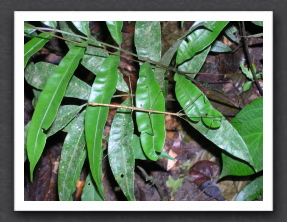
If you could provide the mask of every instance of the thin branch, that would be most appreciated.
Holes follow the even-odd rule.
[[[257,78],[254,68],[253,68],[249,53],[248,48],[247,41],[246,43],[246,39],[245,35],[246,37],[245,24],[243,20],[242,23],[242,36],[243,40],[244,48],[246,54],[248,65],[252,73],[254,80],[259,92],[260,92],[261,96],[263,96],[263,91]]]

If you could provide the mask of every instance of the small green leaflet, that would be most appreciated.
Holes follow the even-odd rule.
[[[122,42],[122,35],[121,30],[123,26],[123,21],[106,21],[107,26],[112,36],[116,43],[120,46]]]

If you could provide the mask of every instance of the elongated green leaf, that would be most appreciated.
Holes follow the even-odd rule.
[[[32,39],[24,45],[24,66],[25,68],[28,62],[29,58],[42,48],[52,37],[53,36],[43,33],[41,33]]]
[[[81,106],[74,105],[70,105],[60,106],[57,114],[53,123],[47,132],[47,137],[54,135],[57,132],[66,126],[79,112],[85,105],[85,104]]]
[[[95,107],[89,106],[87,108],[85,122],[86,142],[87,142],[89,162],[92,175],[100,193],[104,199],[104,195],[102,181],[102,170],[101,166],[102,156],[102,140],[103,132],[106,121],[108,114],[108,107],[98,106]],[[114,93],[116,88],[117,80],[117,70],[120,60],[119,56],[110,55],[103,63],[100,71],[97,75],[93,84],[89,98],[89,102],[95,102],[109,104]]]
[[[191,114],[192,115],[188,116],[192,121],[196,122],[200,121],[201,117],[202,116],[208,113],[211,108],[211,105],[209,101],[206,97],[195,85],[190,82],[183,76],[176,74],[174,78],[176,82],[175,93],[176,91],[176,96],[181,106],[187,114]]]
[[[72,21],[73,25],[81,32],[87,36],[91,35],[90,34],[89,26],[89,22],[87,21]]]
[[[116,43],[120,46],[122,42],[122,35],[121,30],[123,26],[123,22],[121,21],[106,21],[107,26],[112,36]]]
[[[176,74],[175,78],[176,82],[176,88],[175,90],[177,99],[187,115],[188,114],[188,118],[192,120],[189,123],[204,136],[215,144],[220,148],[226,151],[232,155],[248,162],[252,165],[253,163],[248,149],[243,139],[231,124],[222,116],[221,126],[217,129],[211,129],[207,126],[200,120],[200,116],[208,112],[211,106],[209,102],[205,96],[201,95],[201,91],[190,82],[183,77]]]
[[[46,140],[46,136],[45,131],[50,127],[53,122],[60,104],[64,95],[67,86],[70,79],[78,65],[81,58],[82,58],[85,49],[81,47],[73,47],[62,60],[57,68],[49,79],[43,91],[40,95],[39,100],[33,115],[28,132],[27,143],[27,150],[28,156],[30,163],[30,173],[31,181],[33,178],[33,172],[34,168],[40,157],[44,148]]]
[[[109,140],[108,152],[109,162],[114,176],[117,182],[128,200],[135,201],[134,190],[134,175],[135,159],[134,155],[133,148],[130,143],[132,139],[134,128],[131,110],[124,108],[118,108],[113,120],[110,133]],[[131,99],[127,99],[121,104],[124,106],[131,106]]]
[[[30,121],[24,128],[24,163],[26,161],[27,157],[27,135],[28,129],[30,125]]]
[[[233,50],[230,47],[219,41],[214,41],[210,50],[210,51],[218,53],[230,52]]]
[[[84,201],[104,201],[104,200],[101,196],[96,186],[95,185],[92,177],[91,174],[88,174],[85,185],[83,189],[83,193],[81,197],[81,200]]]
[[[250,201],[262,198],[263,194],[263,177],[258,177],[260,178],[257,178],[253,181],[251,182],[246,186],[244,188],[238,195],[235,200],[238,201]]]
[[[229,22],[221,21],[207,21],[206,24],[209,28],[200,28],[194,31],[189,35],[187,36],[188,42],[184,41],[183,41],[179,47],[176,59],[176,63],[179,64],[192,57],[198,52],[202,50],[211,44],[217,37],[222,30],[228,23]]]
[[[161,152],[164,144],[165,136],[164,118],[164,114],[154,113],[140,112],[136,111],[136,119],[138,127],[139,132],[141,133],[140,137],[142,146],[144,151],[148,158],[152,160],[157,160],[158,156],[155,152]],[[147,109],[151,109],[159,111],[165,111],[165,101],[162,93],[158,84],[155,79],[150,63],[144,63],[140,69],[139,78],[137,83],[136,96],[136,106],[140,108]]]
[[[47,26],[55,28],[57,27],[57,22],[55,21],[40,21]]]
[[[233,126],[238,132],[244,140],[249,150],[251,158],[252,158],[253,166],[256,172],[262,171],[263,167],[263,97],[260,97],[242,109],[237,115],[231,122]]]
[[[193,72],[196,74],[186,74],[190,77],[193,78],[195,77],[197,72],[199,72],[205,61],[208,54],[210,50],[211,46],[208,47],[202,51],[197,53],[196,55],[189,60],[186,61],[179,66],[178,65],[178,70],[183,71],[189,72]]]
[[[84,121],[85,113],[83,112],[77,119],[74,123],[72,129],[67,135],[65,139],[61,154],[61,158],[58,175],[58,189],[59,199],[62,201],[73,201],[72,195],[76,188],[76,182],[78,181],[81,169],[84,163],[86,156],[85,144],[84,129]]]
[[[32,63],[29,63],[25,69],[25,78],[28,83],[32,86],[38,89],[43,90],[48,80],[58,66],[53,64],[43,62],[39,62],[35,64],[31,62]],[[91,87],[86,83],[81,80],[75,76],[72,76],[64,96],[67,97],[79,98],[80,99],[87,100],[88,98]],[[38,74],[41,73],[41,75]]]
[[[138,55],[149,58],[149,59],[154,61],[159,62],[161,58],[161,31],[160,22],[158,21],[137,21],[135,27],[135,34],[134,39],[137,52]]]

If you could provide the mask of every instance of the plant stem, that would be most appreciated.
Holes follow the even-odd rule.
[[[242,34],[244,49],[246,54],[248,65],[251,71],[256,85],[261,96],[263,96],[263,91],[258,80],[251,61],[248,49],[248,45],[247,44],[246,39],[245,35],[246,37],[245,24],[243,20],[242,22]]]

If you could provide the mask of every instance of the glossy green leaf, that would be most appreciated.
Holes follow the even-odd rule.
[[[137,111],[136,114],[136,120],[140,134],[141,143],[146,156],[152,160],[157,160],[158,156],[155,152],[161,152],[164,145],[165,137],[164,114],[143,112]],[[136,106],[140,108],[146,109],[150,109],[160,111],[165,111],[165,101],[162,93],[158,84],[155,79],[153,71],[149,63],[145,63],[140,67],[139,78],[137,83],[136,96]]]
[[[202,116],[208,113],[208,112],[211,108],[211,105],[209,101],[203,93],[193,84],[189,81],[183,76],[176,74],[174,78],[176,82],[175,91],[177,99],[180,103],[180,104],[183,109],[187,114],[191,114],[192,115],[188,116],[192,121],[196,122],[200,121],[201,117]]]
[[[123,77],[123,74],[118,70],[117,72],[118,76],[118,80],[117,84],[116,89],[123,92],[127,92],[127,93],[129,92],[129,88]]]
[[[29,127],[27,141],[27,150],[28,156],[30,163],[30,173],[31,181],[33,178],[33,172],[34,168],[40,157],[44,148],[46,140],[46,136],[45,131],[50,127],[53,122],[63,97],[68,84],[84,53],[85,48],[79,47],[73,47],[62,60],[57,68],[49,79],[42,93],[41,93]]]
[[[32,63],[29,63],[25,69],[25,78],[28,83],[32,86],[38,89],[43,90],[48,80],[58,66],[53,64],[43,62],[39,62],[35,64],[31,62]],[[87,100],[88,98],[91,87],[86,83],[81,80],[75,76],[72,76],[72,77],[69,83],[64,96],[67,97],[79,98],[80,99]],[[41,73],[41,75],[38,74]]]
[[[228,23],[229,22],[221,21],[207,21],[206,24],[209,28],[199,28],[191,33],[191,34],[187,36],[188,42],[184,41],[183,41],[179,47],[178,52],[176,58],[176,63],[179,64],[183,63],[186,60],[191,58],[198,52],[209,46],[217,37],[222,30]]]
[[[32,39],[24,45],[24,66],[25,68],[27,64],[30,57],[40,50],[52,37],[53,36],[43,33],[41,33]]]
[[[230,47],[219,41],[215,41],[212,45],[211,49],[209,50],[216,53],[221,53],[230,52],[233,50]]]
[[[89,26],[89,22],[87,21],[72,21],[73,24],[79,31],[87,36],[91,35],[90,34]]]
[[[137,54],[140,56],[145,57],[151,60],[158,62],[161,60],[161,29],[160,22],[158,21],[137,21],[135,27],[135,31],[134,40],[136,48]]]
[[[61,153],[61,157],[58,175],[58,192],[60,201],[73,201],[72,195],[76,188],[76,182],[77,182],[86,157],[85,143],[84,130],[84,121],[85,113],[83,112],[75,121],[71,130],[67,135],[65,139],[63,147]]]
[[[53,123],[47,132],[47,137],[54,135],[56,133],[67,125],[80,111],[85,105],[85,104],[81,106],[73,105],[68,105],[60,106],[58,110],[57,114]]]
[[[108,107],[98,106],[88,106],[86,112],[85,125],[86,139],[88,150],[88,154],[90,167],[92,175],[102,197],[104,198],[104,195],[102,181],[102,170],[101,165],[103,148],[102,150],[102,139],[104,127],[107,119],[108,113]],[[93,84],[89,98],[89,102],[95,102],[109,104],[114,93],[116,88],[117,80],[117,70],[120,60],[119,56],[110,55],[103,63],[101,69],[97,75]]]
[[[34,26],[26,22],[25,21],[24,26],[24,36],[30,38],[35,38],[33,37],[37,36],[37,34],[36,29],[32,28],[29,27],[25,25],[26,24],[30,26],[31,26],[35,27]]]
[[[30,121],[24,128],[24,163],[26,161],[27,157],[27,135],[28,129],[30,125]]]
[[[263,196],[263,176],[258,178],[257,178],[244,187],[244,188],[237,196],[235,200],[238,201],[251,201],[262,198]]]
[[[112,36],[116,43],[120,46],[122,42],[122,33],[121,31],[123,26],[123,22],[121,21],[106,21],[107,26]]]
[[[234,42],[239,44],[239,40],[238,39],[234,34],[237,30],[235,26],[233,25],[225,29],[225,33],[228,38]]]
[[[85,185],[83,189],[83,192],[81,198],[82,201],[104,201],[96,187],[92,177],[91,174],[88,174]]]
[[[178,70],[183,71],[189,72],[193,72],[196,74],[188,74],[186,75],[192,78],[194,78],[195,77],[197,72],[199,72],[205,61],[208,54],[210,50],[211,46],[208,47],[202,51],[197,53],[196,55],[189,60],[185,61],[185,62],[178,66]]]
[[[263,21],[251,21],[253,24],[263,27]]]
[[[222,119],[221,126],[217,129],[211,129],[206,126],[200,119],[202,115],[207,113],[212,108],[210,103],[204,95],[201,95],[201,91],[196,87],[189,81],[182,76],[176,74],[175,78],[176,84],[176,88],[175,90],[177,99],[185,112],[190,120],[189,123],[204,136],[215,144],[220,148],[226,151],[232,155],[248,162],[252,165],[253,163],[248,149],[243,139],[232,125],[224,118]]]
[[[202,116],[202,120],[205,125],[209,128],[215,129],[220,127],[223,115],[222,117],[222,114],[220,112],[214,109],[210,109],[206,115]]]
[[[55,21],[40,21],[47,26],[54,28],[58,27],[57,26],[57,22]]]
[[[227,153],[222,152],[222,169],[220,174],[220,178],[222,178],[226,176],[246,176],[251,175],[255,173],[254,169],[247,163],[246,162],[241,160],[242,159],[235,158],[231,155]]]
[[[243,89],[242,87],[243,92],[245,92],[249,90],[252,84],[252,81],[250,81],[246,82],[243,86]]]
[[[231,122],[233,126],[238,132],[244,140],[249,150],[251,158],[252,158],[253,166],[256,172],[263,170],[263,97],[260,97],[242,109]]]
[[[108,151],[109,163],[111,167],[114,177],[128,200],[135,201],[134,190],[134,174],[135,160],[134,155],[133,148],[130,143],[132,139],[134,128],[133,121],[130,109],[122,108],[118,108],[113,120],[110,133],[109,140]],[[127,99],[120,105],[127,106],[131,106],[131,99]]]

